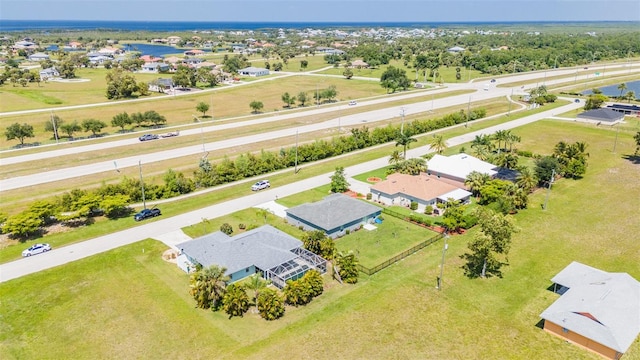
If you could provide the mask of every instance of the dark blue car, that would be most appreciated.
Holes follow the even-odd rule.
[[[161,211],[157,208],[153,208],[149,209],[144,209],[138,213],[134,215],[134,220],[136,221],[140,221],[148,218],[157,216],[161,215]]]

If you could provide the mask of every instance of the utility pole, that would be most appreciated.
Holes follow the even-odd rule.
[[[467,120],[465,124],[465,128],[468,128],[468,124],[470,119],[470,110],[471,94],[469,97],[468,103],[467,116]]]
[[[511,94],[508,99],[509,101],[509,106],[508,115],[510,118],[510,115],[512,104],[513,88],[511,88]]]
[[[432,91],[431,98],[431,111],[433,114],[434,108],[434,94]]]
[[[57,126],[53,112],[52,110],[51,112],[51,121],[53,126],[54,134],[55,139],[57,144],[59,143],[59,139],[57,131]]]
[[[142,175],[141,162],[139,159],[139,170],[141,186],[142,196],[143,204],[143,208],[146,209],[146,204],[145,195],[143,178]]]
[[[405,115],[405,108],[403,107],[401,107],[401,115],[402,119],[401,128],[401,135],[403,135],[403,131]]]
[[[448,248],[448,245],[447,240],[449,236],[447,231],[445,231],[444,236],[444,246],[442,252],[442,258],[440,268],[440,275],[437,280],[437,289],[442,291],[443,273],[445,257],[445,254]]]
[[[201,138],[203,154],[205,154],[206,153],[205,146],[203,130],[203,123],[199,118],[194,115],[191,116],[197,121],[197,122],[201,124]]]
[[[296,138],[295,155],[295,161],[294,174],[297,174],[298,172],[298,130],[296,130]]]
[[[547,204],[549,199],[551,186],[554,181],[555,175],[555,169],[552,169],[552,173],[548,184],[547,194],[546,195],[545,201],[543,206],[543,210],[546,210],[547,208]]]

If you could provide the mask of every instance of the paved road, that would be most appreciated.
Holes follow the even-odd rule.
[[[329,183],[332,173],[327,173],[318,176],[294,182],[277,188],[273,188],[240,198],[224,202],[176,216],[144,224],[125,230],[86,241],[52,250],[48,253],[18,260],[0,265],[0,283],[26,275],[61,265],[122,246],[148,238],[165,238],[165,234],[173,232],[177,229],[198,223],[204,218],[215,218],[273,200],[277,197],[283,197],[311,189]],[[508,122],[484,129],[468,133],[448,140],[448,145],[453,146],[471,141],[476,135],[489,134],[501,129],[510,129],[580,107],[581,104],[572,103],[562,107]],[[345,172],[347,176],[352,176],[388,165],[388,158],[384,157],[346,168]],[[428,146],[408,150],[409,157],[416,157],[432,151]],[[176,245],[169,242],[170,246]]]
[[[296,131],[304,133],[338,128],[344,126],[356,126],[400,117],[400,107],[392,107],[383,109],[342,116],[324,122],[248,136],[233,138],[226,140],[122,158],[117,158],[81,166],[58,169],[25,176],[14,177],[0,180],[0,192],[104,172],[113,171],[115,163],[119,169],[175,158],[201,154],[204,150],[213,151],[271,139],[289,137],[293,140]],[[452,106],[499,97],[508,96],[516,92],[522,92],[535,85],[518,88],[498,87],[485,81],[476,83],[452,84],[446,89],[434,90],[433,93],[445,92],[454,89],[464,89],[475,90],[475,93],[413,103],[403,107],[405,115],[421,113],[435,109]],[[138,139],[128,139],[79,147],[60,149],[47,152],[7,158],[1,160],[2,165],[14,164],[26,161],[41,160],[48,157],[58,157],[85,151],[92,151],[137,143]],[[237,122],[182,131],[181,134],[190,135],[225,129],[229,129],[294,118],[302,116],[299,112],[240,122]],[[411,92],[413,93],[361,102],[360,106],[423,96],[425,92]],[[509,76],[500,79],[498,83],[518,82],[528,80],[540,80],[541,73],[528,73],[519,75]],[[304,112],[304,116],[336,111],[336,107],[312,109]],[[546,71],[554,75],[573,75],[577,70],[569,69]],[[625,69],[615,71],[609,70],[608,74],[625,73],[640,69],[627,68],[623,65],[617,65]],[[557,79],[544,82],[548,85],[565,83],[567,79]],[[487,84],[491,85],[489,90],[482,90]],[[170,138],[155,141],[172,141]],[[585,78],[590,75],[581,75]]]

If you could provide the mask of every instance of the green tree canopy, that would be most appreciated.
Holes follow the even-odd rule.
[[[30,137],[34,137],[34,131],[33,126],[26,123],[23,124],[15,123],[6,128],[5,132],[5,136],[7,140],[18,139],[21,145],[24,145],[24,139]]]
[[[347,181],[345,175],[343,167],[337,167],[335,170],[334,175],[331,176],[331,192],[336,193],[342,193],[348,190],[350,185]]]

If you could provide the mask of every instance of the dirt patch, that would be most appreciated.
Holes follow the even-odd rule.
[[[162,255],[162,259],[167,262],[174,263],[174,264],[177,263],[177,259],[178,253],[176,250],[172,249],[167,249]]]
[[[353,198],[359,198],[358,193],[355,192],[351,190],[347,190],[347,191],[342,194],[344,194]],[[362,197],[361,195],[360,197]]]
[[[380,182],[382,179],[378,177],[369,177],[368,179],[367,177],[367,182],[374,183]]]

